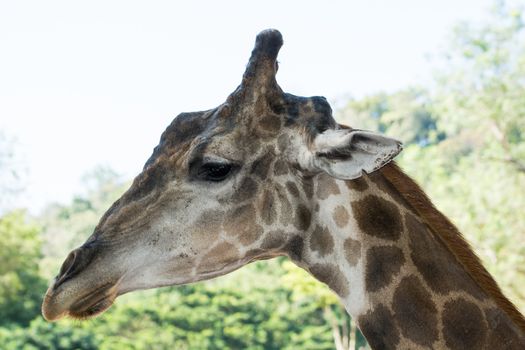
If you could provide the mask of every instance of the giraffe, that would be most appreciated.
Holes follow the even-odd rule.
[[[341,125],[334,120],[330,106],[324,97],[299,97],[282,91],[276,81],[278,53],[284,41],[278,30],[270,29],[259,33],[240,85],[219,107],[201,112],[183,113],[176,117],[162,135],[159,144],[129,189],[108,209],[87,241],[69,254],[46,292],[42,307],[43,316],[51,322],[66,316],[82,319],[96,316],[110,307],[117,296],[136,290],[189,283],[224,275],[253,261],[285,255],[334,291],[374,349],[525,349],[525,319],[504,295],[453,224],[433,206],[422,190],[392,160],[403,149],[400,142],[382,135]]]

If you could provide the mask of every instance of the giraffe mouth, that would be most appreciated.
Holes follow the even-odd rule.
[[[45,296],[42,308],[44,318],[49,321],[55,321],[67,316],[74,319],[83,320],[94,317],[104,312],[111,306],[118,295],[120,294],[118,290],[118,284],[112,283],[108,283],[93,290],[72,302],[69,306],[67,300],[62,299],[60,293],[58,295],[48,291]]]
[[[93,291],[74,302],[70,307],[67,313],[71,318],[84,320],[98,315],[109,309],[118,295],[117,289],[115,284],[106,284]]]

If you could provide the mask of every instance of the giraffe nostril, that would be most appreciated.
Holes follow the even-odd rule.
[[[75,262],[78,250],[76,249],[69,253],[69,254],[64,262],[61,267],[59,273],[57,277],[57,279],[61,279],[63,276],[67,275],[68,271],[72,268]]]
[[[54,284],[53,289],[57,288],[66,281],[78,274],[81,270],[87,266],[91,260],[93,250],[84,248],[81,247],[72,251],[67,257],[61,267],[58,276],[57,276]]]

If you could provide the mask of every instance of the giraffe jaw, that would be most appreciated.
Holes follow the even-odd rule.
[[[47,321],[56,321],[65,317],[82,320],[94,317],[109,309],[117,297],[122,294],[119,290],[119,283],[107,283],[78,298],[72,298],[68,301],[67,290],[61,289],[55,292],[51,286],[46,293],[42,306],[42,314]]]

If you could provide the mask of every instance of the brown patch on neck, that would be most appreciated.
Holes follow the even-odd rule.
[[[525,317],[521,314],[513,303],[505,297],[494,279],[482,264],[480,260],[458,230],[447,217],[437,210],[422,189],[393,162],[392,162],[380,169],[380,172],[392,186],[408,203],[410,206],[428,226],[436,237],[440,239],[473,279],[495,302],[512,320],[524,333],[525,331]]]

